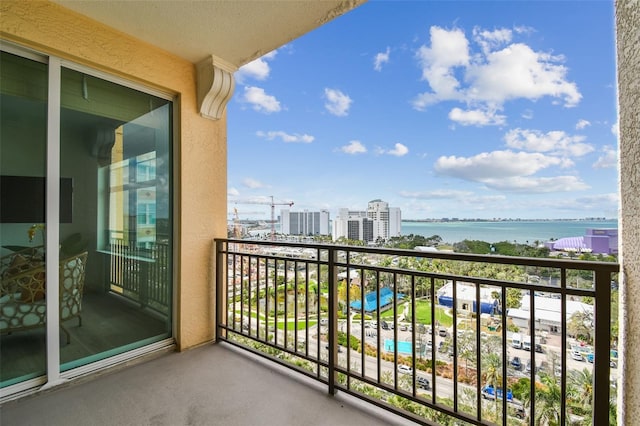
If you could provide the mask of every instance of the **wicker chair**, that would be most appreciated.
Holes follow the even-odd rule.
[[[31,248],[31,254],[17,253],[12,254],[13,259],[3,262],[6,267],[2,274],[0,289],[0,334],[6,334],[46,326],[46,280],[44,258],[41,251]],[[70,333],[62,326],[62,322],[78,317],[80,327],[82,323],[81,314],[87,252],[83,252],[61,260],[59,270],[60,314],[60,325],[66,336],[67,343],[70,343]]]

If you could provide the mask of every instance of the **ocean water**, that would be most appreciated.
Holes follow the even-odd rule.
[[[484,241],[492,243],[506,241],[531,244],[536,241],[543,242],[553,239],[584,236],[587,228],[618,228],[618,220],[602,220],[598,221],[576,220],[574,221],[515,221],[493,222],[412,222],[402,221],[401,235],[421,235],[427,237],[438,235],[447,243],[455,243],[466,239]]]

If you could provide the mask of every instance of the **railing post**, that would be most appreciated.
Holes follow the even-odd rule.
[[[222,251],[223,244],[228,244],[221,241],[214,241],[213,248],[213,260],[215,263],[215,305],[215,319],[214,330],[215,340],[218,342],[221,338],[226,337],[226,333],[222,332],[221,324],[223,324],[223,316],[227,312],[223,312],[225,304],[223,304],[224,298],[224,293],[227,288],[227,281],[225,280],[226,272],[226,263],[222,261],[228,258],[228,253],[223,256]]]
[[[338,354],[337,347],[337,331],[338,323],[337,319],[338,305],[337,274],[335,264],[337,261],[337,251],[333,248],[328,248],[328,284],[329,288],[328,301],[328,376],[329,394],[335,395],[336,391],[335,387],[336,377],[335,365],[337,361]],[[317,344],[321,344],[320,339]]]
[[[609,425],[610,383],[610,358],[611,324],[611,274],[607,271],[595,270],[595,291],[596,297],[594,318],[595,322],[595,328],[593,382],[593,425]]]

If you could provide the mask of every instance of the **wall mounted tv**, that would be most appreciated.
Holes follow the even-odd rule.
[[[8,176],[2,175],[0,179],[0,223],[45,223],[45,217],[46,195],[45,197],[46,178],[42,177],[22,176]],[[69,178],[61,178],[60,185],[60,223],[71,223],[73,210],[73,180]]]

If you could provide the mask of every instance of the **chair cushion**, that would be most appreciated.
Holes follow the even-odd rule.
[[[26,271],[31,268],[31,265],[27,258],[17,253],[13,258],[8,268],[3,272],[3,278],[12,277],[10,276],[16,275],[22,272]]]
[[[18,300],[28,303],[39,301],[45,298],[45,271],[40,267],[44,264],[40,261],[35,261],[20,254],[16,254],[7,268],[2,275],[2,280],[10,280],[15,278],[15,282],[19,287],[21,295]]]
[[[31,277],[32,278],[30,283],[25,285],[22,289],[20,301],[28,303],[39,301],[44,299],[46,294],[46,275],[44,271],[41,270],[34,273]]]

